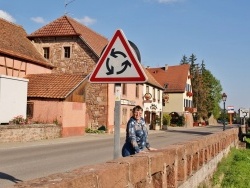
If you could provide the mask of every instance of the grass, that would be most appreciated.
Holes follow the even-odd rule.
[[[237,149],[233,148],[227,157],[222,160],[218,165],[217,171],[214,173],[212,181],[213,187],[230,188],[246,188],[250,187],[250,150],[248,149]],[[250,143],[250,139],[245,139],[248,144]]]

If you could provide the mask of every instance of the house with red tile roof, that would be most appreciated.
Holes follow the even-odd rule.
[[[64,15],[39,29],[28,36],[28,37],[34,44],[39,52],[52,64],[57,67],[52,72],[65,72],[76,73],[74,72],[90,73],[93,69],[95,65],[98,60],[103,49],[108,43],[108,39],[85,26],[81,24],[72,18]]]
[[[143,84],[143,113],[146,124],[149,125],[149,129],[161,129],[162,127],[162,107],[163,109],[162,102],[163,90],[164,90],[163,86],[152,76],[148,70],[149,69],[144,68],[144,72],[145,72],[148,78],[147,82]]]
[[[163,102],[163,113],[171,114],[172,118],[171,123],[176,124],[175,119],[182,115],[186,118],[185,122],[186,126],[192,126],[193,124],[192,111],[193,113],[192,90],[190,73],[189,69],[191,65],[185,64],[183,65],[170,66],[166,65],[165,67],[151,68],[148,67],[147,69],[150,73],[161,85],[164,89],[163,96],[164,101]]]
[[[20,26],[0,18],[0,74],[17,77],[23,77],[28,74],[43,73],[51,73],[54,66],[47,61],[36,49],[32,43],[27,37],[27,34],[24,29]]]
[[[25,30],[20,26],[0,18],[0,87],[0,104],[1,108],[0,110],[1,118],[0,123],[6,124],[10,122],[14,117],[21,116],[26,119],[27,92],[27,86],[28,80],[23,79],[27,74],[46,73],[51,73],[54,66],[47,61],[36,49],[32,43],[27,37]]]
[[[31,122],[44,123],[42,122],[48,123],[49,122],[59,124],[61,125],[62,129],[61,133],[63,137],[74,135],[80,135],[84,134],[85,125],[88,117],[86,115],[86,105],[85,101],[86,85],[88,84],[87,75],[82,74],[62,73],[53,73],[49,74],[31,74],[24,77],[29,80],[28,93],[27,117],[33,121]]]
[[[108,39],[76,21],[72,18],[67,16],[62,16],[32,33],[28,37],[32,42],[36,48],[47,60],[49,62],[56,67],[52,72],[55,73],[66,73],[87,75],[92,72],[98,60],[103,49],[108,42]],[[84,100],[80,102],[86,103],[86,112],[85,116],[88,117],[84,126],[91,128],[97,128],[102,125],[107,125],[108,123],[107,116],[108,118],[108,84],[95,84],[87,83],[85,92],[81,94],[84,95]],[[62,86],[58,86],[59,90]],[[88,79],[86,75],[86,80]]]

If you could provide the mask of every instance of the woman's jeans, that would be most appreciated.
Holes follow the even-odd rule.
[[[127,142],[123,145],[122,152],[122,156],[125,157],[132,155],[136,154],[135,153],[134,149],[131,144],[132,143],[127,143]]]

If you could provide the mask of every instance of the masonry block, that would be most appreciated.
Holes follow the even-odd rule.
[[[125,164],[127,166],[128,184],[134,185],[138,182],[142,182],[151,176],[148,175],[149,169],[149,160],[147,156],[137,154],[127,157],[119,158],[115,160],[110,161],[106,162],[108,163]]]
[[[152,186],[153,188],[157,188],[168,187],[166,186],[168,185],[164,184],[163,179],[163,172],[158,172],[154,174],[152,174]]]
[[[93,173],[89,173],[87,172],[79,174],[79,173],[70,172],[66,172],[64,173],[59,173],[50,175],[46,177],[36,179],[20,183],[21,184],[15,184],[14,187],[23,188],[35,188],[33,187],[42,188],[65,188],[72,187],[76,188],[87,187],[94,187],[98,186],[97,178],[96,177]]]
[[[177,143],[179,144],[175,144],[172,146],[176,147],[177,161],[177,178],[178,184],[182,184],[185,180],[186,182],[187,176],[187,160],[186,151],[186,147],[185,143]]]
[[[174,165],[168,165],[166,168],[167,182],[166,180],[167,184],[167,187],[170,188],[174,188],[178,186],[177,179],[177,166],[176,164]]]
[[[178,186],[177,183],[177,154],[176,147],[173,145],[171,145],[160,149],[161,152],[163,153],[164,159],[165,168],[163,178],[163,185],[167,184],[167,187],[170,188],[174,188]]]

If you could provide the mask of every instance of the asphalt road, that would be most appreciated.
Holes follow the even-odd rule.
[[[4,188],[15,184],[20,181],[24,181],[49,175],[55,173],[69,171],[83,166],[105,162],[114,158],[114,134],[104,134],[100,135],[92,134],[86,134],[88,135],[66,138],[61,138],[57,139],[23,143],[0,143],[0,188]],[[215,132],[222,131],[222,125],[217,126],[213,126],[190,128],[174,128],[172,127],[165,131],[158,131],[150,130],[149,135],[149,140],[152,147],[159,148],[175,143],[182,142],[195,138],[214,133]],[[121,148],[126,135],[122,132],[120,136],[121,140]]]

